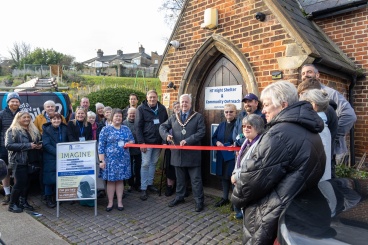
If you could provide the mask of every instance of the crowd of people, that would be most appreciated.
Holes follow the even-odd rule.
[[[262,90],[260,98],[251,92],[242,99],[245,108],[238,114],[235,104],[225,104],[223,111],[225,120],[219,124],[211,139],[214,146],[240,146],[240,151],[217,151],[215,171],[221,182],[223,194],[220,200],[214,204],[217,208],[230,203],[235,212],[235,218],[244,220],[244,244],[271,244],[276,237],[278,218],[287,205],[300,193],[315,186],[320,182],[333,178],[336,154],[347,152],[345,136],[357,119],[354,110],[342,95],[333,89],[321,84],[318,71],[312,64],[302,66],[301,81],[298,87],[288,81],[279,81],[271,84]],[[0,136],[0,158],[7,162],[14,178],[14,186],[10,192],[10,173],[3,181],[6,196],[2,204],[9,204],[9,211],[16,213],[33,208],[27,201],[29,168],[33,162],[42,161],[40,168],[46,205],[51,208],[55,207],[56,161],[56,143],[94,140],[98,141],[99,178],[104,179],[108,202],[105,211],[110,212],[114,206],[114,196],[117,196],[117,209],[121,212],[124,208],[122,201],[126,181],[129,186],[128,191],[140,191],[140,200],[145,201],[149,198],[149,193],[157,193],[158,189],[154,185],[155,170],[162,149],[145,147],[144,144],[186,146],[200,146],[205,134],[205,119],[203,115],[193,110],[191,94],[182,94],[177,102],[173,103],[173,113],[169,116],[165,107],[158,100],[158,93],[151,89],[139,106],[137,95],[131,94],[129,98],[129,106],[123,109],[113,109],[100,103],[96,103],[96,113],[89,110],[89,99],[84,97],[66,125],[66,119],[55,111],[55,103],[47,100],[44,105],[44,112],[32,122],[30,114],[19,110],[20,98],[17,93],[10,93],[7,98],[7,106],[0,114],[1,131]],[[172,149],[165,152],[167,185],[165,196],[172,196],[175,192],[175,198],[168,203],[169,208],[184,203],[188,192],[188,186],[191,185],[195,203],[193,211],[200,212],[204,209],[204,196],[202,180],[201,151]],[[124,148],[125,143],[136,143],[144,146],[134,148]],[[41,161],[39,158],[41,149],[43,153]]]

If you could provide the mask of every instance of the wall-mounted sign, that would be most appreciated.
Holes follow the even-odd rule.
[[[162,104],[167,108],[169,108],[170,104],[170,93],[163,93],[162,95],[163,97]]]
[[[242,106],[242,85],[235,85],[233,86],[229,86],[209,87],[205,88],[205,110],[223,110],[225,104],[231,103],[236,105],[237,110],[241,110]]]

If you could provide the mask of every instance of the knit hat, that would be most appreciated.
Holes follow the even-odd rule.
[[[18,99],[20,103],[21,101],[21,100],[18,94],[19,93],[13,92],[12,92],[8,94],[7,99],[7,103],[12,99]]]

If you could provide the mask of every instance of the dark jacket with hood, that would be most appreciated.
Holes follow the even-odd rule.
[[[67,130],[67,126],[62,122],[58,128],[52,126],[51,122],[43,124],[43,132],[42,136],[43,142],[43,184],[51,185],[56,184],[56,147],[57,143],[68,142]]]
[[[144,100],[138,108],[136,112],[135,125],[137,132],[136,137],[137,135],[138,144],[162,144],[163,142],[160,135],[159,130],[160,125],[168,119],[168,115],[165,107],[161,103],[157,102],[157,108],[152,108],[148,105],[147,100]]]
[[[277,234],[277,229],[278,219],[281,213],[290,202],[298,193],[316,186],[324,173],[326,158],[322,142],[318,133],[322,131],[324,127],[323,121],[313,109],[310,103],[305,101],[301,101],[287,107],[274,117],[267,126],[267,130],[264,135],[260,138],[259,143],[250,157],[242,166],[240,177],[236,184],[231,200],[238,208],[242,208],[244,212],[243,233],[243,244],[273,244]]]

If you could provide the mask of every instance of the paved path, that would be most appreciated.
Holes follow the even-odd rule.
[[[210,195],[205,195],[205,210],[199,213],[194,212],[194,201],[192,195],[187,198],[185,203],[172,208],[167,207],[168,202],[174,198],[151,194],[147,201],[140,201],[138,192],[133,192],[123,199],[124,211],[120,212],[116,209],[108,213],[105,209],[107,202],[106,198],[98,199],[98,215],[94,217],[94,208],[81,206],[77,203],[71,205],[68,201],[60,204],[60,217],[56,219],[56,209],[49,209],[42,203],[39,195],[30,197],[30,203],[35,206],[38,213],[42,213],[42,217],[34,218],[27,214],[12,214],[7,212],[10,221],[13,217],[21,220],[25,217],[40,221],[44,226],[37,222],[32,222],[41,225],[42,230],[52,231],[71,244],[187,244],[241,244],[241,221],[233,219],[233,214],[229,215],[218,208],[214,208],[213,205],[217,199]],[[63,244],[47,236],[40,239],[37,244]],[[4,241],[8,244],[26,244],[24,243],[10,242],[3,236]],[[3,222],[3,212],[4,208],[1,208],[1,222]],[[223,208],[228,210],[229,206]]]

